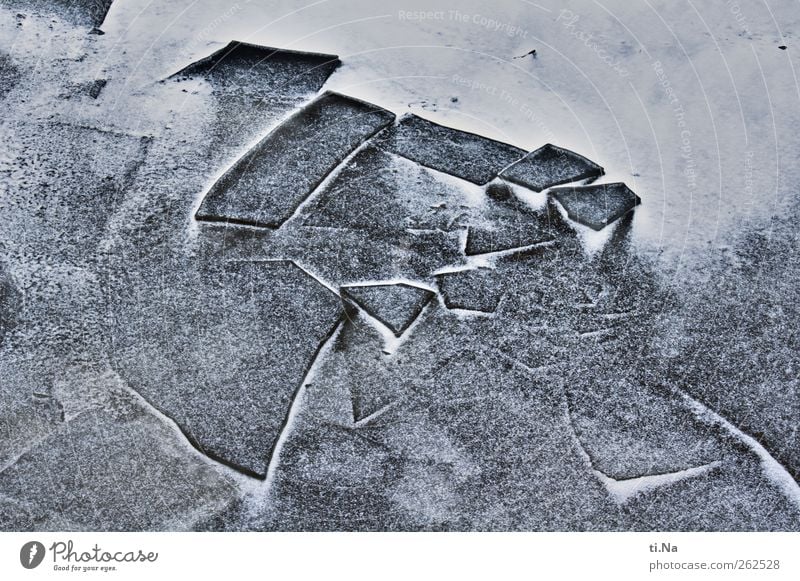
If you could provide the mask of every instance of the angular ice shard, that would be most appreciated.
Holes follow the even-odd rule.
[[[333,332],[341,317],[342,307],[340,298],[291,261],[231,261],[209,276],[214,278],[214,284],[202,287],[206,294],[197,311],[180,317],[174,315],[172,324],[153,339],[143,340],[126,351],[118,350],[117,363],[131,383],[148,401],[178,424],[198,449],[212,457],[251,475],[264,477],[272,451],[286,420],[295,395],[323,344]],[[145,350],[153,355],[146,357],[136,354]]]
[[[381,140],[380,146],[389,151],[408,158],[425,166],[480,185],[486,184],[497,176],[503,169],[524,156],[526,152],[513,146],[474,134],[439,125],[416,116],[410,115],[403,118],[398,125]]]
[[[175,73],[172,77],[177,79],[203,76],[217,89],[234,89],[240,91],[255,91],[263,88],[264,84],[276,87],[304,85],[306,91],[317,91],[340,64],[337,55],[302,52],[232,41],[225,47]]]
[[[334,93],[326,93],[279,126],[236,162],[210,189],[196,214],[198,220],[238,223],[275,229],[285,222],[330,172],[361,144],[394,120],[393,114],[376,106]]]
[[[362,308],[379,321],[385,325],[398,337],[409,327],[435,295],[429,290],[403,283],[396,284],[378,284],[362,286],[348,286],[341,289],[342,296]]]
[[[598,231],[620,218],[641,203],[641,199],[622,182],[607,184],[557,188],[551,190],[552,196],[564,207],[570,219]]]
[[[553,186],[597,178],[604,174],[603,168],[584,157],[566,149],[555,146],[551,144],[547,144],[532,152],[525,157],[506,169],[501,174],[502,178],[538,192]]]

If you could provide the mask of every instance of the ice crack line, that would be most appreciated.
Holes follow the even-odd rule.
[[[796,508],[800,511],[800,486],[794,479],[785,467],[772,456],[758,441],[735,426],[719,414],[681,390],[675,388],[674,390],[690,407],[699,418],[722,428],[748,448],[759,458],[764,475],[779,488],[789,501],[793,503]]]

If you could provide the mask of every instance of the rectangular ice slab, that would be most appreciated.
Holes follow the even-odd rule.
[[[538,192],[550,187],[590,179],[596,179],[604,174],[603,168],[584,157],[571,151],[550,144],[546,144],[502,172],[501,177],[509,181],[529,188]]]
[[[424,166],[461,178],[479,185],[484,185],[496,177],[505,168],[526,155],[525,151],[507,144],[466,132],[439,125],[416,116],[410,115],[403,118],[398,125],[381,140],[380,147],[417,162]]]
[[[179,80],[200,77],[205,78],[211,85],[216,93],[241,94],[252,94],[274,107],[273,99],[293,88],[303,92],[316,93],[340,64],[340,60],[336,55],[288,50],[236,41],[232,41],[225,47],[175,73],[171,78]]]
[[[393,114],[374,105],[334,93],[328,92],[285,121],[237,161],[210,189],[196,214],[198,220],[230,222],[270,228],[279,228],[336,166],[361,144],[394,120]]]
[[[641,199],[623,183],[615,183],[585,186],[556,188],[551,190],[551,194],[565,209],[570,219],[598,231],[609,225],[641,203]]]

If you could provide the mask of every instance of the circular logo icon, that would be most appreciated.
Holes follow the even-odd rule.
[[[27,569],[33,569],[40,565],[45,556],[45,548],[43,544],[37,541],[30,541],[23,545],[20,551],[20,561],[23,567]]]

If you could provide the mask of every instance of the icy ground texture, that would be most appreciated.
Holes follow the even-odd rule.
[[[227,40],[142,83],[137,59],[120,50],[119,20],[103,35],[96,30],[109,3],[3,0],[0,12],[0,99],[5,112],[0,128],[0,530],[211,530],[796,530],[800,524],[798,420],[798,260],[794,210],[764,229],[748,226],[720,261],[709,259],[688,276],[695,293],[680,293],[659,262],[639,250],[633,236],[639,212],[653,203],[645,191],[641,199],[612,172],[557,143],[520,147],[456,124],[408,114],[377,99],[356,99],[341,85],[327,91],[338,75],[348,75],[348,58]],[[219,8],[218,27],[236,14]],[[124,17],[129,3],[119,0],[111,7]],[[190,52],[200,40],[183,39]]]

